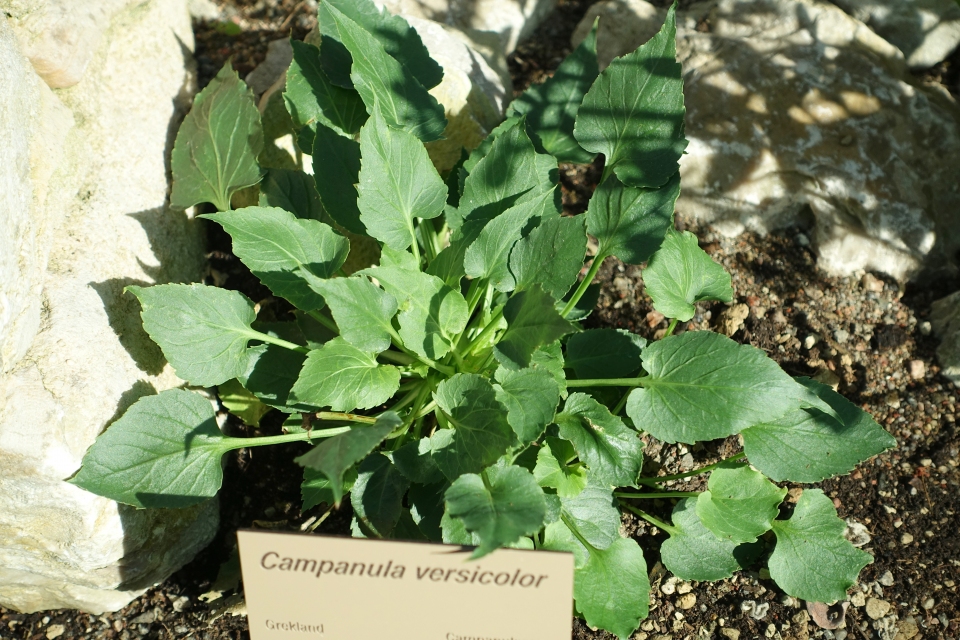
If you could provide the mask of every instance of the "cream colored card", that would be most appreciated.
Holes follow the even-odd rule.
[[[471,550],[453,545],[360,539],[255,531],[239,531],[238,539],[251,640],[321,639],[328,640],[570,640],[571,632],[574,559],[570,553],[501,549],[477,560],[470,560]]]

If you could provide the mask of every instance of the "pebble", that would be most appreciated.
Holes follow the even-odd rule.
[[[754,600],[746,600],[740,603],[740,608],[743,613],[747,614],[752,618],[756,620],[762,620],[768,613],[770,605],[766,602],[758,603]]]
[[[671,595],[676,592],[676,578],[671,578],[661,585],[660,590],[663,594],[667,595]]]
[[[796,244],[801,247],[808,247],[810,244],[810,240],[806,235],[802,233],[798,233],[795,238]]]
[[[803,346],[808,350],[812,349],[818,341],[818,337],[813,334],[809,334],[804,339]]]
[[[861,279],[861,285],[864,290],[878,293],[883,291],[884,287],[884,282],[878,278],[869,273],[865,273]]]
[[[871,537],[867,527],[863,524],[848,518],[846,522],[847,527],[844,533],[844,537],[855,547],[862,547],[871,542]]]
[[[866,602],[865,596],[862,592],[858,592],[850,596],[850,603],[855,607],[859,608],[864,607]]]
[[[188,608],[190,603],[190,598],[186,596],[181,596],[173,601],[172,605],[175,612],[181,612]]]
[[[894,585],[894,578],[891,571],[887,570],[879,577],[878,581],[881,585],[889,587]]]
[[[690,593],[693,589],[692,584],[688,582],[679,582],[677,589],[677,594],[685,594]]]
[[[834,332],[834,338],[836,342],[842,344],[846,343],[850,336],[849,332],[843,329],[839,329]]]
[[[928,321],[924,321],[919,324],[919,330],[922,336],[929,336],[932,331],[932,324]]]
[[[765,637],[769,638],[773,638],[776,633],[776,626],[773,624],[769,624],[766,629],[765,632]]]
[[[915,637],[919,634],[919,629],[914,618],[912,617],[908,617],[898,623],[898,633],[908,640]]]
[[[729,640],[739,640],[740,636],[740,631],[736,629],[730,628],[721,628],[720,635]]]
[[[911,360],[909,363],[909,371],[911,378],[918,380],[924,378],[925,374],[925,365],[924,361],[920,360]]]
[[[927,598],[922,604],[923,609],[928,610],[930,610],[934,608],[935,604],[935,602],[933,598]]]
[[[901,536],[901,544],[905,546],[910,544],[914,541],[914,537],[910,533],[906,532]]]
[[[65,626],[60,624],[55,624],[48,627],[45,635],[48,640],[52,640],[59,637],[65,633]]]
[[[872,619],[877,620],[883,617],[887,614],[891,607],[890,602],[876,598],[869,598],[866,602],[866,614]]]
[[[696,595],[692,593],[686,593],[679,598],[677,602],[677,607],[683,610],[690,609],[695,606],[696,602]]]

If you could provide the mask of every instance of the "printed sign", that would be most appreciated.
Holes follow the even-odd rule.
[[[477,560],[469,560],[473,549],[451,545],[333,537],[257,531],[239,531],[238,540],[251,640],[383,640],[569,640],[571,633],[574,560],[570,553],[500,549]]]

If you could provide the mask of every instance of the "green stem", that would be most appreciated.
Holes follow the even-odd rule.
[[[410,364],[414,360],[418,361],[448,376],[453,376],[456,372],[454,368],[441,364],[429,358],[421,356],[404,347],[402,339],[398,333],[392,327],[388,330],[391,336],[394,346],[404,354],[414,359],[405,364]],[[388,351],[382,353],[393,353]]]
[[[592,264],[587,273],[581,281],[574,293],[564,307],[560,315],[566,317],[574,308],[586,291],[595,277],[607,255],[602,251],[595,256]]]
[[[673,318],[670,323],[663,337],[668,337],[672,335],[678,323],[678,318]]]
[[[586,540],[578,531],[575,526],[565,514],[561,512],[561,519],[574,536],[589,550],[595,552],[598,550]]]
[[[309,349],[291,342],[262,333],[251,329],[247,334],[250,338],[275,345],[304,354],[309,353]]]
[[[709,465],[687,472],[664,476],[660,476],[653,478],[640,478],[637,483],[647,485],[659,484],[668,481],[681,479],[698,475],[705,473],[714,469],[725,463],[731,462],[742,459],[746,456],[745,452],[741,452],[728,458],[719,461],[713,464]]]
[[[328,329],[339,335],[339,329],[335,322],[330,318],[316,310],[315,310],[307,312],[307,315],[314,319]]]
[[[386,360],[402,365],[410,365],[417,361],[417,359],[407,354],[389,350],[380,353],[378,356]]]
[[[464,354],[468,356],[473,355],[475,351],[485,343],[489,337],[495,333],[499,327],[499,322],[503,315],[503,309],[501,308],[494,315],[478,336],[472,341],[464,351]]]
[[[695,497],[699,496],[701,492],[680,492],[675,492],[636,493],[624,492],[614,492],[614,496],[619,498],[640,499],[676,498]]]
[[[420,385],[417,385],[414,389],[410,390],[407,394],[396,403],[387,410],[389,411],[398,412],[411,403],[418,397],[421,392]]]
[[[417,225],[417,229],[419,229],[424,242],[424,249],[427,256],[428,264],[434,260],[439,251],[437,233],[432,220],[421,220]]]
[[[428,380],[421,388],[418,392],[417,398],[409,415],[406,422],[408,427],[419,417],[419,414],[427,398],[432,390],[432,383]]]
[[[621,501],[621,506],[631,512],[657,527],[673,535],[677,535],[678,531],[676,528],[639,509]]]
[[[417,238],[416,233],[412,219],[409,222],[408,230],[409,230],[412,240],[411,248],[417,264],[418,268],[421,268],[421,257]]]
[[[617,404],[612,411],[613,416],[619,415],[620,411],[624,408],[632,391],[632,388],[624,394],[621,399]]]
[[[567,380],[566,385],[569,387],[591,387],[614,386],[621,387],[625,386],[630,387],[634,387],[643,386],[643,381],[644,377],[630,378],[591,379],[587,379]]]
[[[265,436],[249,438],[239,438],[231,437],[225,439],[225,451],[256,446],[263,446],[323,438],[335,436],[349,431],[354,427],[344,426],[327,429],[305,431],[274,436]],[[313,417],[318,420],[335,421],[343,421],[367,424],[374,424],[378,420],[374,417],[342,412],[317,412]]]

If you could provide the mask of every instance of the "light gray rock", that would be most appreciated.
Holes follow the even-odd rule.
[[[252,71],[246,76],[245,81],[256,96],[261,96],[285,73],[293,58],[293,50],[288,37],[269,42],[266,58]]]
[[[556,4],[556,0],[374,0],[378,5],[386,7],[391,13],[434,21],[458,28],[467,32],[488,32],[498,35],[502,54],[510,54],[522,39],[529,36]]]
[[[197,224],[167,207],[167,160],[177,126],[186,109],[195,84],[191,67],[192,33],[184,0],[151,0],[130,5],[115,14],[91,56],[81,80],[69,88],[50,91],[31,70],[6,18],[0,15],[0,127],[5,127],[0,152],[0,194],[5,208],[0,217],[0,260],[12,246],[18,259],[12,275],[40,283],[25,289],[9,281],[7,262],[0,274],[5,322],[11,310],[39,307],[39,330],[19,330],[17,341],[8,343],[4,324],[4,370],[0,375],[0,605],[24,611],[67,607],[96,613],[117,609],[189,560],[215,534],[218,518],[216,501],[182,511],[135,511],[63,482],[78,469],[83,455],[98,433],[140,396],[182,384],[140,327],[137,303],[121,293],[124,285],[199,279],[204,249]],[[35,333],[22,356],[24,336]]]
[[[960,388],[960,290],[933,303],[931,316],[930,320],[935,334],[940,338],[941,342],[937,350],[937,356],[941,366],[941,373]]]
[[[683,66],[689,145],[680,163],[683,186],[677,210],[732,236],[748,229],[761,233],[796,223],[813,224],[820,266],[832,273],[849,274],[861,269],[885,272],[899,279],[908,279],[925,266],[944,267],[960,246],[960,110],[946,92],[918,85],[907,73],[901,51],[835,6],[808,0],[719,0],[692,6],[678,18],[678,57]],[[643,39],[616,40],[617,34],[648,34],[662,23],[663,12],[654,13],[640,0],[608,0],[592,7],[576,32],[583,37],[597,14],[602,15],[598,43],[604,63],[637,47]]]
[[[910,68],[920,69],[934,66],[950,55],[960,42],[960,8],[954,0],[830,0],[854,17],[867,25],[902,51]]]

